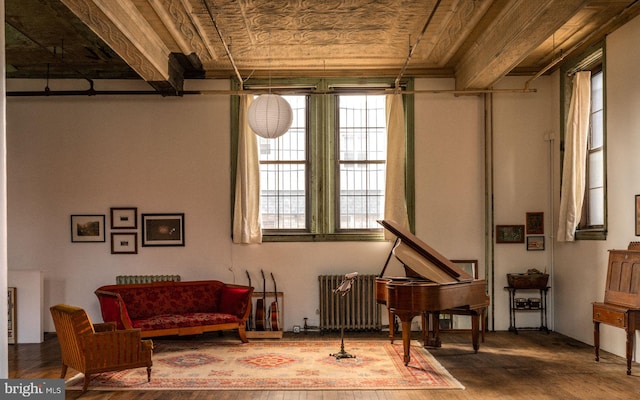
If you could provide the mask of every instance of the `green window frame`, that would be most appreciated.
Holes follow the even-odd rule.
[[[339,229],[337,206],[339,194],[339,172],[337,113],[337,95],[384,94],[383,88],[388,88],[394,81],[386,78],[373,79],[340,79],[253,80],[249,83],[245,82],[245,90],[250,91],[258,87],[272,87],[284,96],[289,95],[305,95],[307,107],[306,125],[306,166],[307,170],[306,185],[306,210],[307,226],[306,230],[263,229],[263,242],[280,241],[348,241],[383,240],[383,232],[381,227],[373,229]],[[414,188],[414,153],[413,94],[403,94],[405,113],[406,139],[407,144],[405,173],[406,183],[406,198],[410,224],[413,226],[415,213]],[[234,203],[237,150],[239,103],[238,96],[231,96],[231,202],[232,208]],[[403,81],[403,89],[408,92],[413,91],[413,80]],[[234,89],[239,89],[236,82]]]

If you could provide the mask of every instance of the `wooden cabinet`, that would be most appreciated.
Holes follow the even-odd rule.
[[[624,329],[626,333],[626,345],[627,375],[631,375],[631,369],[635,332],[640,326],[640,253],[633,241],[627,250],[610,250],[605,290],[604,302],[592,302],[593,310],[594,334],[595,361],[599,361],[599,349],[600,341],[599,328],[601,323]]]

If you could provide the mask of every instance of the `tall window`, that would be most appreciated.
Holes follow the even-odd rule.
[[[591,102],[590,127],[587,144],[588,150],[587,160],[585,193],[583,206],[579,229],[602,229],[604,226],[604,192],[605,188],[604,173],[604,99],[603,74],[601,66],[592,72],[591,81]]]
[[[292,105],[294,115],[291,129],[278,139],[258,138],[260,169],[261,212],[264,241],[361,240],[382,239],[382,228],[376,221],[384,217],[386,152],[386,99],[384,95],[368,94],[366,90],[351,86],[345,89],[343,80],[336,89],[329,80],[314,80],[308,93],[282,96]],[[408,203],[411,216],[413,184],[408,181]],[[407,123],[409,133],[414,124]],[[412,160],[407,160],[407,166],[412,167]],[[412,101],[406,101],[405,106],[410,107]]]
[[[260,169],[261,207],[261,213],[263,229],[270,230],[307,230],[307,168],[306,117],[307,109],[305,96],[284,96],[291,106],[293,111],[293,119],[292,126],[286,134],[276,139],[258,138]]]
[[[339,220],[338,225],[340,229],[369,229],[380,228],[376,221],[383,218],[384,205],[386,145],[387,140],[386,135],[385,97],[380,95],[374,96],[363,95],[359,96],[340,95],[338,99],[338,119],[339,151],[338,158],[339,180]]]
[[[564,115],[563,122],[566,118],[570,98],[571,82],[570,76],[577,71],[591,71],[591,103],[589,131],[587,141],[586,175],[584,199],[579,224],[576,230],[575,239],[590,239],[597,240],[606,239],[607,227],[606,202],[607,197],[606,170],[606,102],[605,91],[606,83],[605,52],[604,43],[599,43],[562,69]]]

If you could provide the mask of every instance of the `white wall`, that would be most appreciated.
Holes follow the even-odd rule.
[[[39,269],[45,273],[45,308],[60,302],[75,304],[86,308],[94,320],[100,320],[99,306],[93,292],[100,285],[111,284],[118,274],[180,274],[185,279],[218,279],[246,283],[245,269],[252,273],[254,286],[260,291],[259,271],[273,272],[285,297],[285,330],[309,317],[309,325],[318,325],[317,274],[354,272],[378,274],[381,270],[391,246],[388,242],[306,243],[267,243],[249,246],[232,245],[230,237],[229,148],[229,96],[187,96],[183,98],[99,96],[92,97],[8,98],[9,198],[9,264],[11,269]],[[483,206],[483,140],[482,101],[477,97],[454,97],[450,95],[418,95],[416,99],[416,135],[417,223],[418,235],[451,258],[476,258],[484,268]],[[69,215],[87,213],[109,214],[109,207],[136,206],[139,212],[185,212],[186,247],[172,248],[139,248],[138,255],[111,255],[108,238],[106,243],[70,243]],[[453,81],[418,80],[419,88],[453,87]],[[11,81],[10,91],[22,88],[41,90],[44,83]],[[133,86],[128,82],[96,82],[96,90]],[[55,82],[50,84],[52,90],[66,87],[84,88],[84,82]],[[228,81],[190,83],[217,88],[228,88]],[[391,275],[403,273],[395,263],[386,272]],[[45,329],[53,330],[47,315]]]
[[[551,252],[550,233],[550,209],[549,190],[551,150],[552,121],[549,104],[553,93],[550,77],[542,77],[532,82],[531,87],[536,93],[499,93],[493,95],[493,193],[494,225],[526,225],[526,212],[544,212],[544,221],[545,251],[527,251],[525,243],[496,244],[493,240],[494,251],[495,302],[496,310],[495,329],[500,330],[509,328],[508,293],[504,288],[507,284],[506,273],[521,273],[533,268],[551,273],[550,256]],[[540,314],[537,312],[516,312],[516,327],[540,327]],[[504,79],[497,85],[497,89],[520,89],[524,88],[527,77],[509,77]],[[540,297],[539,291],[522,291],[516,293],[517,297]],[[553,313],[549,311],[548,326],[553,327]],[[551,310],[553,305],[552,291],[547,300]],[[492,232],[495,236],[495,226]]]
[[[0,290],[5,291],[7,287],[7,221],[6,216],[7,212],[6,195],[7,174],[5,153],[6,155],[6,112],[5,85],[6,81],[3,79],[0,83],[0,91],[3,95],[0,101],[0,152],[3,156],[0,162],[0,185],[3,189],[0,192],[0,224]],[[0,52],[0,72],[4,75],[6,70],[5,55],[5,33],[3,30],[0,34],[0,44],[3,48]],[[7,357],[0,358],[0,379],[6,379],[8,376],[8,362]],[[8,322],[3,318],[0,322],[0,331],[5,333],[8,329]],[[0,348],[5,349],[8,343],[7,335],[0,336]],[[7,304],[3,301],[0,305],[0,315],[7,315]],[[4,0],[0,0],[0,15],[4,21]]]
[[[640,142],[640,80],[637,73],[637,66],[640,62],[640,54],[637,50],[637,39],[640,35],[640,18],[636,18],[607,37],[606,47],[606,88],[607,158],[608,194],[607,201],[608,223],[607,241],[578,241],[574,243],[558,244],[556,254],[556,330],[593,345],[592,302],[603,301],[609,249],[625,249],[630,241],[636,241],[634,201],[635,195],[640,193],[640,182],[638,175],[640,164],[638,153]],[[601,348],[625,356],[625,337],[624,330],[601,325]],[[638,345],[634,357],[638,358]]]

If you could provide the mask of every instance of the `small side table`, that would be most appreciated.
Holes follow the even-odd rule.
[[[549,329],[547,327],[547,294],[550,287],[538,288],[530,288],[520,287],[516,288],[509,286],[505,287],[509,292],[509,299],[510,321],[509,331],[511,331],[517,334],[519,329],[534,329],[543,330],[549,333]],[[539,290],[540,294],[540,308],[524,308],[516,307],[516,290]],[[540,312],[540,328],[518,328],[516,322],[516,313],[521,311],[530,312],[536,311]]]

